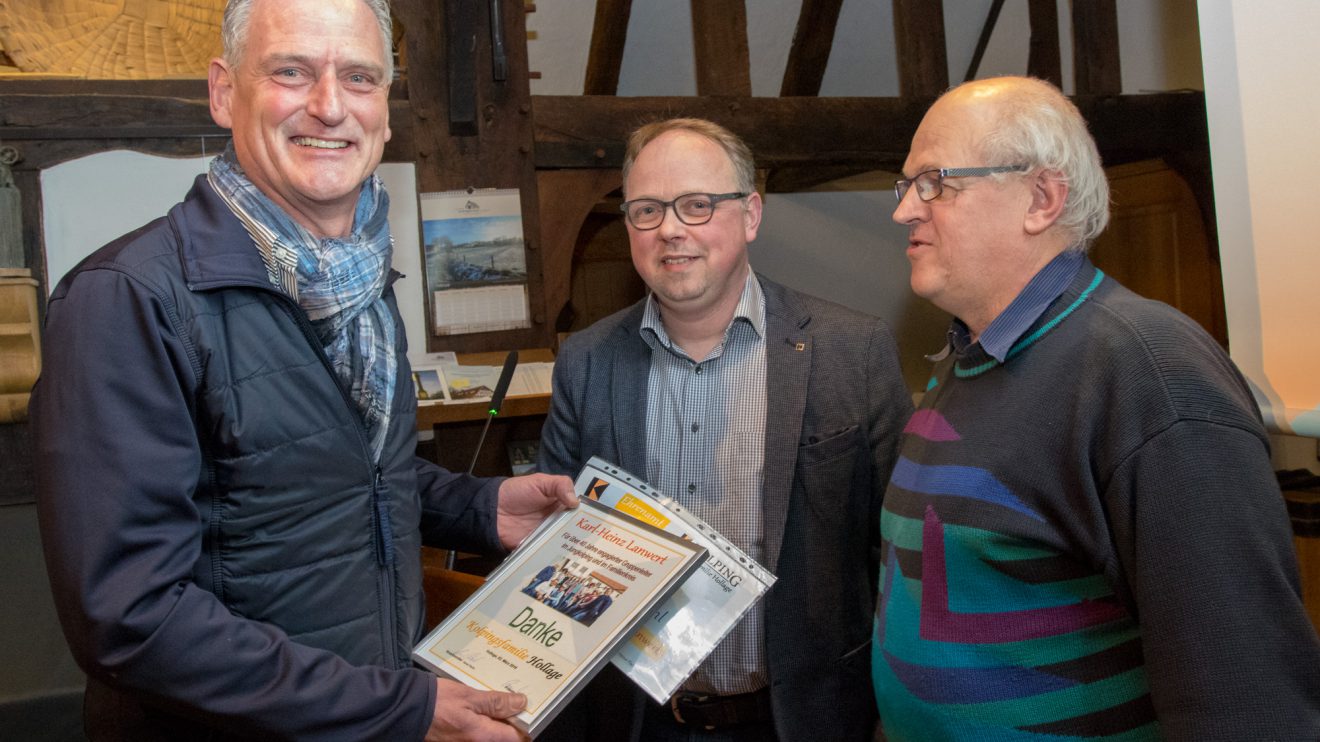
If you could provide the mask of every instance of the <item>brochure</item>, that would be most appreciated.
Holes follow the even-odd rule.
[[[491,399],[503,366],[459,364],[456,352],[449,351],[424,354],[412,364],[413,378],[419,404],[436,403],[463,403],[485,401]],[[550,393],[553,362],[522,362],[516,367],[506,395],[512,397]]]
[[[542,730],[654,609],[706,559],[706,550],[698,543],[681,539],[609,508],[584,500],[580,507],[548,519],[488,577],[484,585],[429,634],[413,651],[413,660],[437,673],[479,689],[519,692],[527,696],[527,708],[510,721],[531,736]]]
[[[708,559],[668,600],[661,604],[618,650],[610,660],[660,704],[665,704],[684,681],[775,582],[776,577],[690,511],[636,477],[594,456],[575,480],[575,489],[582,499],[606,505],[674,535],[698,543],[708,551]]]

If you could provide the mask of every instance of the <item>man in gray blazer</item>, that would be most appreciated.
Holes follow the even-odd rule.
[[[881,497],[893,465],[898,437],[912,410],[892,336],[881,320],[788,289],[752,273],[746,252],[760,225],[762,201],[754,186],[753,157],[743,142],[724,128],[702,119],[676,119],[643,126],[630,139],[624,165],[625,214],[634,265],[650,289],[648,298],[566,339],[556,363],[551,410],[543,433],[539,464],[545,472],[575,474],[595,454],[645,478],[705,520],[776,574],[779,580],[664,707],[651,701],[609,666],[551,726],[543,740],[871,740],[876,723],[869,659]]]

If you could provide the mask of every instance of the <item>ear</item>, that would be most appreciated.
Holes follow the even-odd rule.
[[[762,215],[762,198],[758,192],[754,191],[747,197],[744,215],[745,242],[750,243],[756,239]]]
[[[1025,215],[1024,228],[1028,234],[1037,235],[1045,232],[1057,222],[1063,210],[1069,190],[1068,183],[1057,170],[1041,170],[1030,176],[1029,183],[1031,191],[1031,203]]]
[[[220,58],[213,58],[210,63],[208,71],[208,84],[210,112],[215,123],[223,128],[232,129],[232,117],[230,108],[233,90],[232,72],[225,61]]]

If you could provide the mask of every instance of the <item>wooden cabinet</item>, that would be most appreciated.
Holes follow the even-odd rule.
[[[26,420],[30,392],[40,372],[39,322],[37,308],[37,284],[27,269],[0,269],[0,424]]]
[[[1202,213],[1191,190],[1183,178],[1161,160],[1147,160],[1113,167],[1108,170],[1113,204],[1109,226],[1092,247],[1091,258],[1098,267],[1138,294],[1170,304],[1200,323],[1222,345],[1227,346],[1222,280],[1217,247],[1208,239]]]

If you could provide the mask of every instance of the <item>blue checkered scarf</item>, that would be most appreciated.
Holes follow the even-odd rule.
[[[387,221],[389,198],[379,178],[373,175],[363,184],[350,234],[344,238],[317,239],[249,181],[235,157],[232,143],[223,155],[212,160],[208,181],[236,213],[259,248],[273,285],[294,299],[305,312],[340,382],[355,402],[366,424],[374,462],[379,463],[389,425],[397,363],[395,352],[396,324],[383,296],[392,256],[392,242]]]

